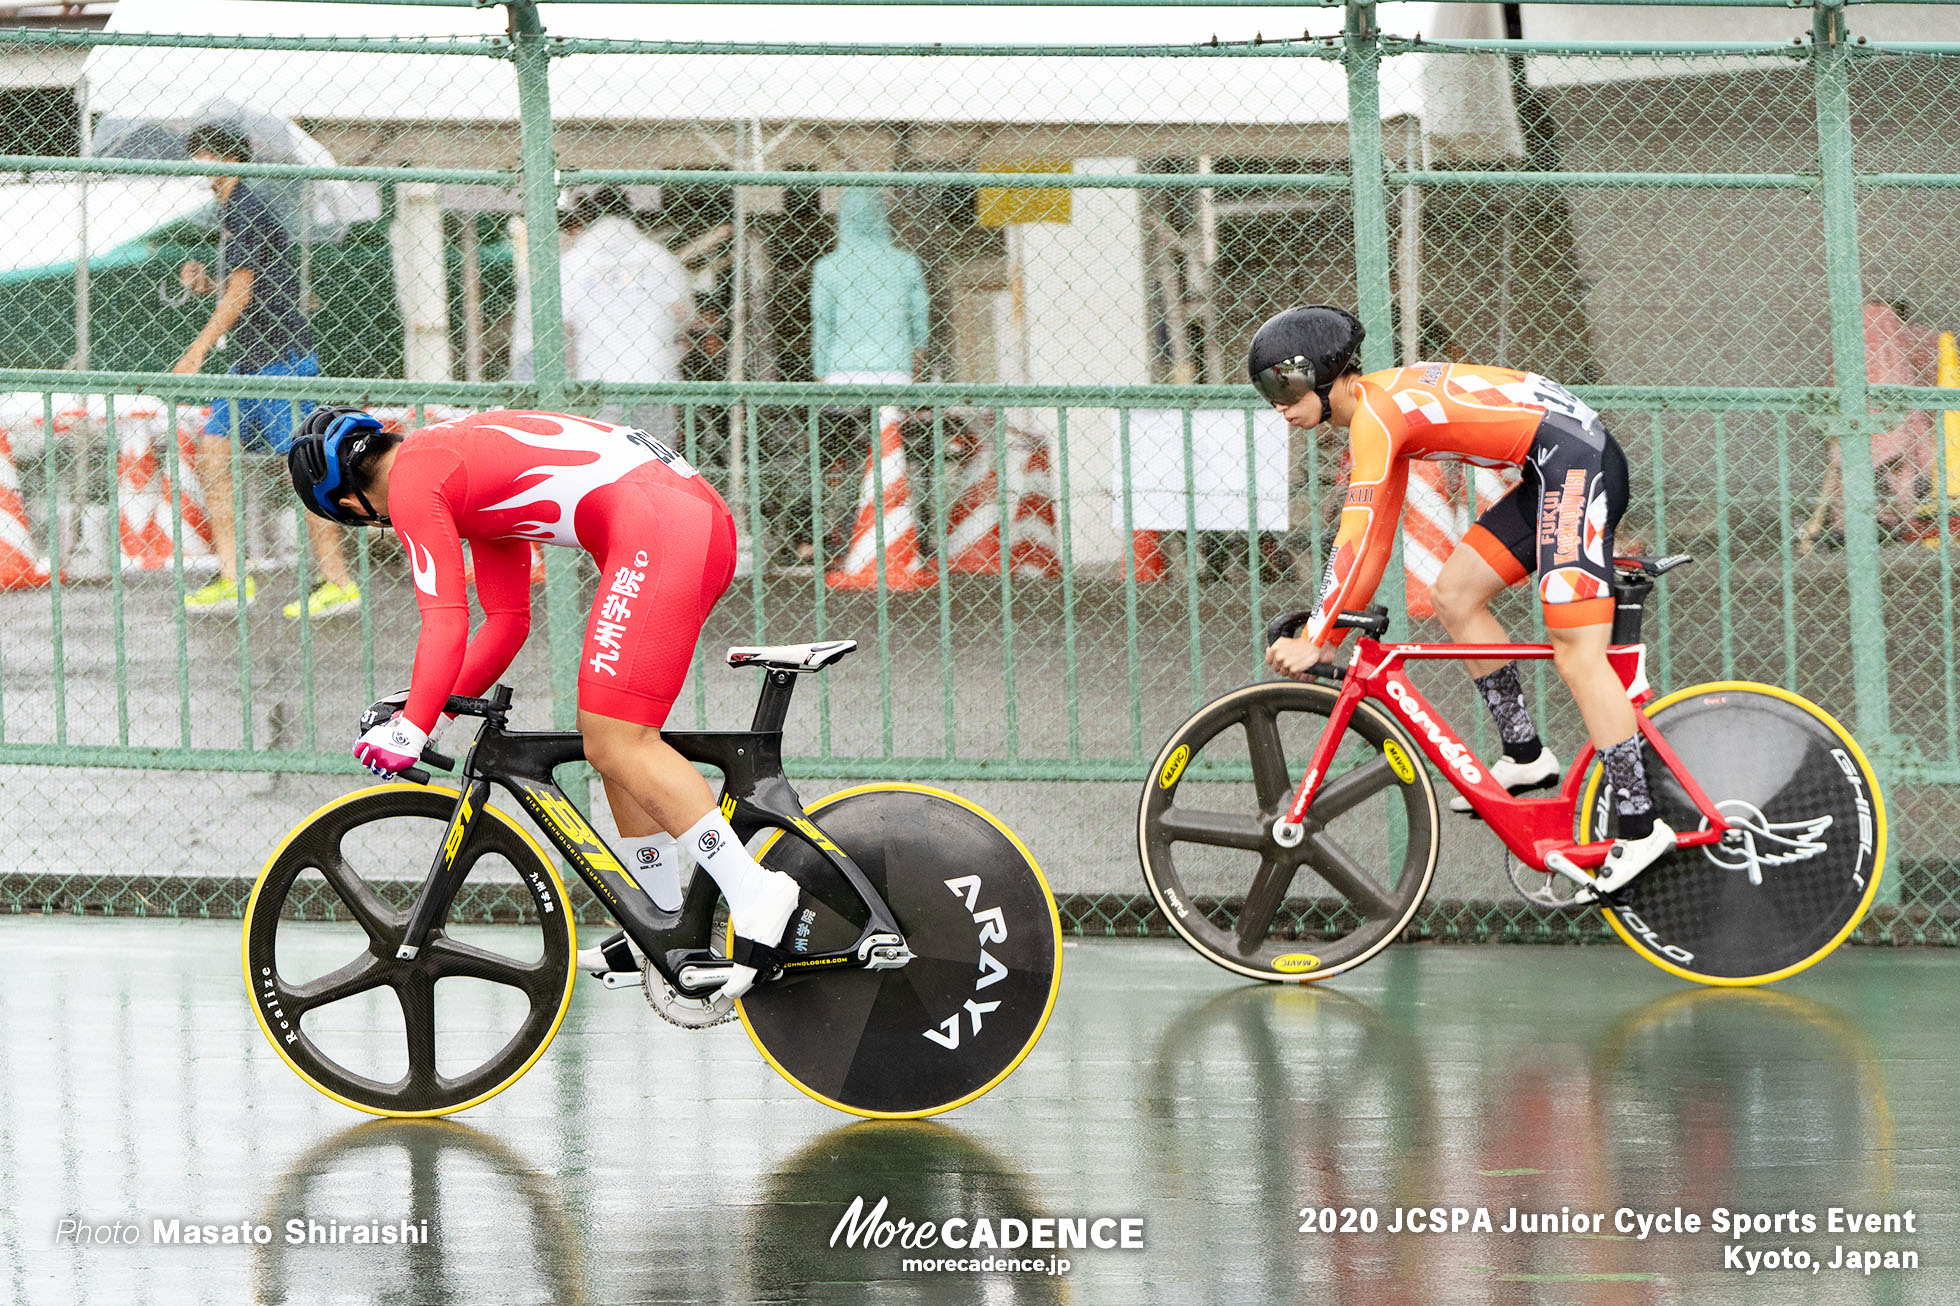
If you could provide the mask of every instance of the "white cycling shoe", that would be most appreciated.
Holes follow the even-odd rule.
[[[1529,763],[1514,762],[1505,755],[1485,767],[1490,777],[1514,795],[1548,787],[1556,783],[1561,773],[1560,763],[1548,748],[1542,747],[1538,757]],[[1468,799],[1459,794],[1449,799],[1449,810],[1456,813],[1474,815]]]
[[[1593,902],[1626,886],[1662,856],[1676,848],[1676,833],[1662,820],[1656,818],[1651,833],[1638,840],[1616,839],[1605,861],[1589,886],[1581,887],[1574,895],[1574,902]]]
[[[782,872],[768,871],[766,884],[758,887],[757,894],[760,899],[736,926],[736,956],[744,955],[747,945],[756,945],[769,953],[781,945],[790,920],[794,917],[801,900],[801,891],[795,880]],[[755,966],[737,963],[729,966],[727,978],[716,996],[731,999],[740,998],[752,988],[759,975]]]

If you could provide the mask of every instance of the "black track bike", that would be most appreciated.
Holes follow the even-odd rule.
[[[782,731],[798,675],[818,673],[857,647],[836,642],[729,650],[728,663],[766,672],[750,730],[662,732],[680,754],[723,773],[721,809],[744,840],[767,831],[758,860],[797,879],[805,895],[783,939],[789,958],[738,1002],[718,997],[730,939],[712,878],[696,873],[677,912],[662,912],[552,778],[555,768],[584,758],[580,734],[509,730],[510,689],[500,686],[486,699],[451,698],[445,711],[484,719],[458,770],[460,789],[430,786],[426,771],[334,800],[299,824],[265,864],[245,912],[243,962],[260,1026],[287,1064],[316,1089],[344,1104],[383,1116],[441,1116],[484,1102],[522,1076],[549,1046],[571,1001],[577,943],[562,881],[541,847],[515,818],[488,802],[494,784],[514,799],[647,957],[642,975],[607,974],[607,987],[642,986],[651,1006],[674,1024],[703,1028],[737,1015],[769,1064],[809,1097],[862,1117],[926,1117],[968,1103],[1000,1083],[1032,1049],[1051,1013],[1060,978],[1060,927],[1054,899],[1034,858],[1001,821],[959,796],[916,785],[880,782],[824,797],[807,811],[782,770]],[[452,910],[470,876],[505,883],[525,907],[526,928],[473,931]],[[419,881],[403,874],[435,846],[434,863]],[[422,760],[447,770],[457,764],[429,748]]]

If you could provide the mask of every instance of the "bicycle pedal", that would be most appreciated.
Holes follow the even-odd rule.
[[[1546,857],[1546,869],[1573,882],[1577,887],[1573,901],[1580,905],[1589,905],[1603,901],[1610,902],[1611,894],[1601,894],[1596,890],[1594,878],[1583,871],[1563,853],[1553,852]]]

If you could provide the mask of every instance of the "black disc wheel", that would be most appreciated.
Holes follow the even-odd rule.
[[[1052,893],[1030,853],[998,819],[956,795],[913,785],[877,784],[829,795],[809,808],[824,834],[852,859],[887,902],[914,958],[896,970],[818,969],[755,989],[737,1004],[744,1026],[765,1059],[805,1094],[845,1112],[875,1118],[923,1117],[950,1110],[989,1092],[1025,1058],[1046,1025],[1060,981],[1060,924]],[[848,948],[862,931],[862,908],[839,900],[839,878],[806,843],[777,835],[759,860],[800,880],[811,897],[783,944],[795,952],[825,952]]]
[[[1329,687],[1288,681],[1260,683],[1225,695],[1202,708],[1170,737],[1145,781],[1138,821],[1139,854],[1149,891],[1176,933],[1207,959],[1241,976],[1276,982],[1312,982],[1358,966],[1394,941],[1420,907],[1435,868],[1439,840],[1435,792],[1417,749],[1387,716],[1367,701],[1357,705],[1296,847],[1282,847],[1273,836],[1273,825],[1285,814],[1338,695]]]
[[[1656,862],[1617,895],[1616,905],[1605,912],[1610,925],[1637,953],[1664,970],[1698,982],[1722,985],[1760,984],[1801,971],[1832,951],[1854,929],[1874,898],[1884,861],[1886,825],[1882,798],[1869,764],[1851,736],[1821,708],[1781,688],[1747,682],[1715,682],[1691,687],[1654,702],[1645,709],[1666,741],[1730,826],[1730,834],[1719,844],[1678,850]],[[1679,781],[1649,748],[1642,749],[1656,814],[1679,834],[1709,828]],[[1600,766],[1593,766],[1581,806],[1580,838],[1610,838],[1615,820]]]
[[[398,784],[353,793],[322,807],[292,832],[265,865],[246,908],[243,951],[247,981],[260,1025],[286,1064],[320,1092],[358,1110],[395,1117],[444,1115],[483,1102],[523,1075],[550,1043],[570,1002],[576,945],[559,878],[537,844],[503,812],[486,807],[457,856],[473,887],[503,886],[529,920],[525,925],[481,925],[444,915],[414,960],[396,957],[408,915],[456,804],[455,791]]]

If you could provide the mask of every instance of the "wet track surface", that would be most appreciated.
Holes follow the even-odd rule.
[[[446,1122],[373,1122],[311,1090],[282,1064],[255,1026],[239,972],[237,923],[19,918],[0,923],[0,1299],[31,1303],[975,1302],[1180,1303],[1940,1303],[1960,1299],[1960,1210],[1951,997],[1960,962],[1951,952],[1848,949],[1773,990],[1694,990],[1616,948],[1399,948],[1322,990],[1245,986],[1171,942],[1071,942],[1061,1000],[1042,1044],[1001,1089],[937,1122],[852,1123],[778,1080],[735,1025],[697,1033],[662,1025],[635,991],[584,990],[538,1066],[502,1096]],[[914,1221],[1141,1218],[1144,1249],[999,1252],[830,1247],[833,1231],[858,1195]],[[1717,1210],[1813,1217],[1815,1231],[1768,1230],[1740,1240],[1747,1253],[1808,1253],[1823,1269],[1726,1269]],[[429,1222],[428,1246],[286,1245],[287,1219],[343,1226]],[[905,1270],[905,1255],[1068,1257],[1065,1274]],[[267,1245],[158,1246],[157,1221],[190,1225],[266,1224]],[[1830,1210],[1913,1213],[1914,1232],[1868,1235],[1829,1231]],[[1492,1231],[1387,1232],[1436,1207],[1487,1212]],[[1827,1267],[1837,1250],[1917,1252],[1920,1268],[1864,1273]],[[1674,1214],[1701,1218],[1701,1232],[1620,1235],[1614,1213]],[[56,1246],[63,1219],[134,1231],[135,1245]],[[1302,1207],[1331,1208],[1376,1231],[1300,1232]],[[1568,1215],[1552,1233],[1502,1233],[1513,1211]],[[1599,1234],[1569,1228],[1579,1214],[1604,1217]]]

